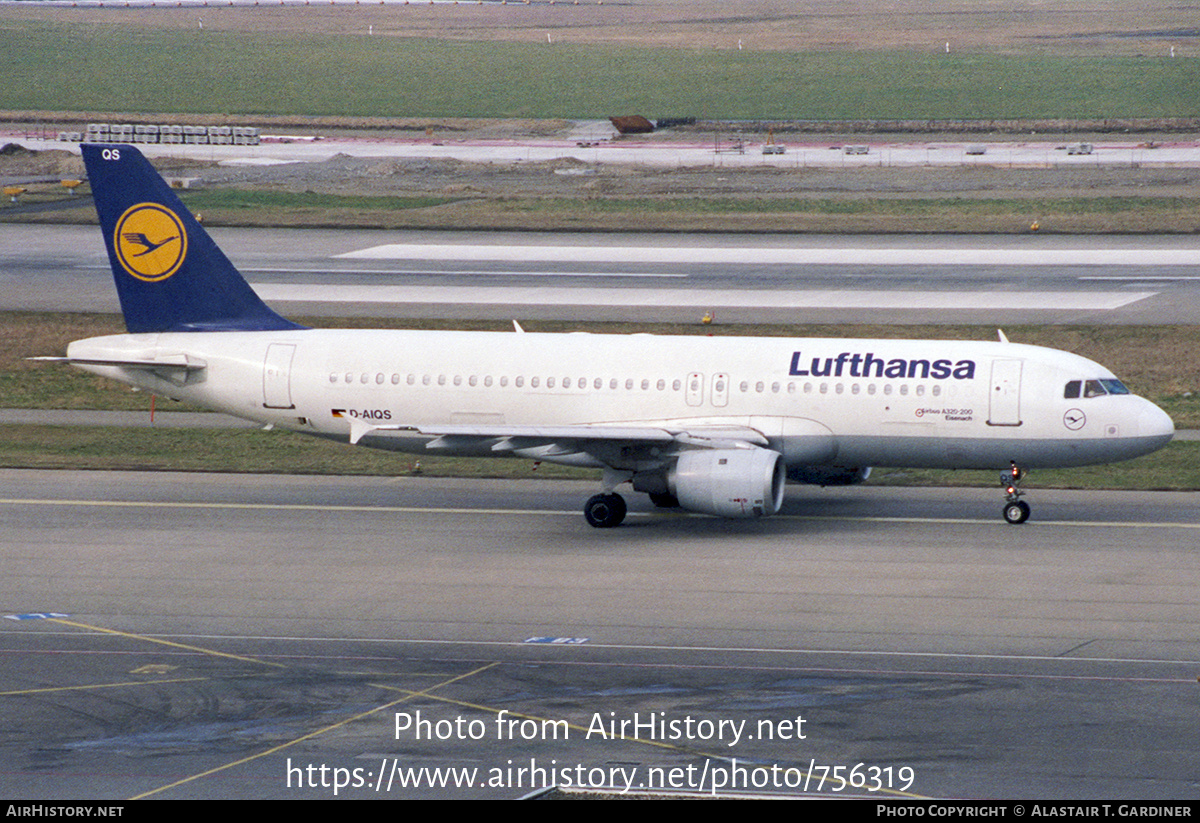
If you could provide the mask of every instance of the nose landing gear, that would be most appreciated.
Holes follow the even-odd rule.
[[[1003,508],[1003,518],[1010,524],[1020,524],[1027,521],[1031,512],[1029,504],[1020,499],[1025,493],[1018,486],[1026,474],[1014,461],[1010,461],[1011,469],[1000,474],[1000,481],[1005,489],[1005,504]]]

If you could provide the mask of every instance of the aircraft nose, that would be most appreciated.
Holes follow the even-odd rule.
[[[1155,438],[1161,441],[1160,445],[1166,445],[1171,439],[1175,432],[1173,421],[1169,415],[1156,405],[1149,401],[1145,401],[1138,418],[1140,436]]]

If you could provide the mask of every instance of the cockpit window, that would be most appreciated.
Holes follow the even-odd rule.
[[[1111,395],[1128,395],[1131,391],[1118,379],[1096,379],[1086,381],[1076,380],[1068,381],[1064,386],[1064,399],[1089,398]]]

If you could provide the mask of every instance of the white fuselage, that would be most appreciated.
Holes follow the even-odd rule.
[[[154,392],[258,422],[337,439],[350,439],[353,420],[390,429],[354,438],[365,445],[398,450],[422,450],[431,438],[396,428],[466,423],[496,429],[511,426],[634,425],[693,430],[727,426],[759,431],[789,466],[1003,468],[1012,460],[1028,468],[1073,466],[1131,458],[1161,448],[1173,434],[1172,420],[1150,401],[1128,394],[1064,397],[1068,382],[1114,380],[1105,367],[1067,352],[1003,342],[868,340],[309,329],[296,331],[172,333],[115,336],[76,341],[69,349],[70,358],[188,361],[204,367],[189,373],[91,365],[84,368]],[[464,445],[460,453],[489,453],[475,445]]]

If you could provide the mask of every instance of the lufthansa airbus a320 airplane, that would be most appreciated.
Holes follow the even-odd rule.
[[[515,457],[602,469],[602,490],[584,504],[585,519],[597,528],[620,525],[627,509],[616,489],[626,483],[658,504],[729,518],[766,517],[780,510],[786,479],[828,485],[860,482],[874,466],[1000,470],[1006,487],[1005,520],[1020,524],[1030,515],[1018,483],[1026,469],[1107,463],[1143,455],[1165,446],[1173,438],[1173,421],[1152,402],[1134,395],[1105,367],[1071,353],[1007,342],[845,339],[737,338],[679,336],[511,333],[308,329],[282,318],[264,304],[138,150],[125,145],[83,145],[82,151],[129,334],[73,341],[65,358],[52,358],[154,393],[272,426],[381,449],[454,455]]]

